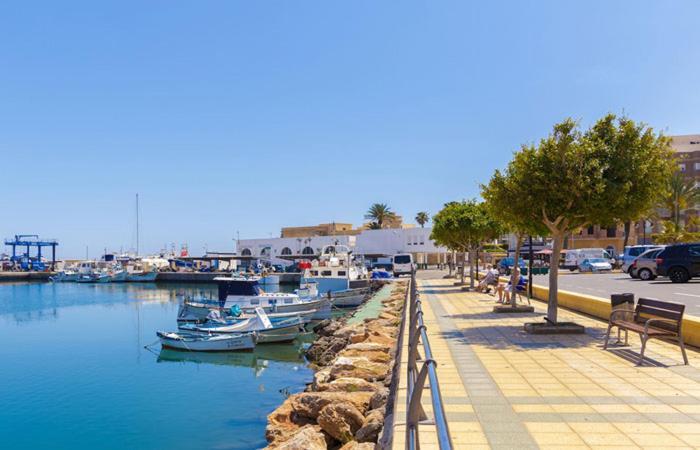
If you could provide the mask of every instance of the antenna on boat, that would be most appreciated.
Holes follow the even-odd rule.
[[[140,194],[136,193],[136,256],[140,255],[139,254],[139,195]]]

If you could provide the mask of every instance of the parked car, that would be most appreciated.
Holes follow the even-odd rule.
[[[655,279],[657,276],[657,271],[656,258],[663,248],[655,248],[646,251],[637,257],[630,265],[628,273],[633,278],[638,278],[646,281]]]
[[[636,258],[649,250],[654,249],[662,248],[664,246],[654,245],[635,245],[631,246],[626,246],[623,253],[622,257],[621,270],[626,273],[629,273],[630,266]]]
[[[497,264],[497,268],[501,274],[510,275],[512,269],[514,265],[514,257],[507,257],[500,260]],[[520,269],[525,269],[526,265],[523,259],[519,259],[519,264]]]
[[[657,269],[658,276],[667,276],[673,283],[683,283],[688,281],[694,277],[700,276],[700,242],[696,243],[692,243],[669,245],[658,254],[656,259]]]
[[[393,268],[393,276],[397,278],[404,274],[411,274],[414,269],[413,259],[411,254],[398,254],[393,256],[392,262]]]
[[[608,259],[604,258],[586,258],[579,264],[578,269],[581,272],[595,272],[612,271],[612,265]]]
[[[582,262],[587,259],[602,259],[608,262],[612,268],[614,260],[607,251],[602,248],[582,248],[580,249],[575,249],[567,250],[565,255],[563,268],[567,268],[571,271],[575,271],[576,269],[580,269]]]

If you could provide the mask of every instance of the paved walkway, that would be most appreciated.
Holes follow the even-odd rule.
[[[689,348],[690,366],[684,366],[678,346],[655,340],[649,341],[646,354],[648,361],[642,368],[635,365],[640,344],[636,335],[630,334],[629,347],[613,347],[608,351],[601,350],[606,324],[579,314],[560,310],[560,320],[573,320],[587,327],[585,335],[535,336],[524,333],[523,322],[543,320],[545,305],[535,301],[536,313],[526,315],[492,314],[495,298],[486,294],[466,293],[451,285],[453,280],[418,280],[431,347],[438,362],[438,375],[455,448],[700,448],[700,353]],[[396,419],[399,424],[405,420],[405,368],[402,367]],[[437,448],[433,426],[421,426],[422,450]],[[400,424],[395,427],[394,449],[403,448],[405,428]],[[431,415],[429,391],[424,396],[427,413]]]

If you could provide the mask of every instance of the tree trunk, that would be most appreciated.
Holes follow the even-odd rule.
[[[470,288],[474,290],[474,251],[473,249],[469,249],[468,253],[469,257],[469,262],[470,268],[469,266],[470,284]]]
[[[625,248],[628,244],[631,227],[631,223],[630,221],[626,221],[625,223],[624,221],[624,235],[623,250],[624,252],[624,246]]]
[[[560,232],[553,235],[553,244],[549,275],[549,289],[548,300],[547,317],[550,321],[555,323],[557,322],[558,302],[558,273],[560,256],[564,237],[564,232]]]
[[[511,287],[510,302],[512,307],[516,307],[516,297],[515,293],[517,284],[520,274],[516,278],[516,267],[519,272],[519,266],[518,262],[520,257],[520,248],[522,244],[522,235],[517,233],[516,238],[516,247],[514,257],[514,265],[511,274]]]
[[[567,233],[564,237],[563,242],[563,247],[564,249],[568,249],[569,237],[569,236]]]
[[[467,254],[466,252],[462,252],[463,256],[463,260],[461,274],[461,284],[464,284],[465,274],[465,267],[467,260]]]
[[[453,266],[452,261],[452,253],[448,253],[450,254],[446,255],[446,260],[448,267],[448,277],[452,277]]]

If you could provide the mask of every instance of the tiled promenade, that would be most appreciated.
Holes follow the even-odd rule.
[[[431,346],[438,364],[438,376],[455,447],[464,449],[493,448],[525,449],[530,448],[700,448],[700,353],[689,348],[690,366],[684,366],[678,346],[650,339],[645,355],[648,361],[641,368],[635,365],[640,345],[637,334],[629,334],[629,347],[611,346],[609,351],[602,350],[606,323],[560,309],[560,320],[574,321],[586,326],[586,335],[535,336],[524,333],[523,322],[543,320],[545,304],[533,301],[536,314],[492,314],[495,298],[489,295],[463,292],[452,284],[453,280],[418,280]],[[405,367],[402,367],[396,422],[405,422]],[[421,449],[438,449],[433,428],[421,426]],[[396,425],[393,449],[404,449],[404,426]],[[423,396],[427,413],[431,415],[429,391]]]

